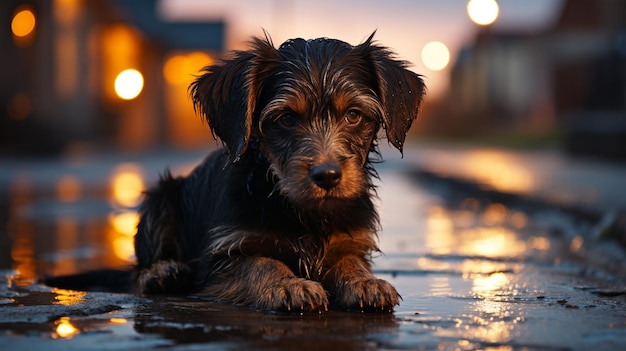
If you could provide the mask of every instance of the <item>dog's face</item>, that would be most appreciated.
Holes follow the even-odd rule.
[[[368,156],[374,150],[378,131],[383,127],[391,144],[401,151],[406,134],[417,115],[424,89],[421,77],[407,70],[403,62],[394,60],[388,49],[372,44],[371,37],[364,43],[355,47],[334,39],[289,40],[276,50],[269,40],[255,40],[252,50],[237,53],[236,57],[219,65],[210,67],[190,87],[195,106],[204,114],[212,130],[226,145],[234,163],[250,149],[258,151],[266,158],[276,179],[276,190],[300,208],[326,207],[328,203],[354,199],[369,191],[372,183],[369,179]]]

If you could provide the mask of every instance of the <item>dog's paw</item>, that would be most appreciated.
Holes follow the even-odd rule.
[[[341,283],[342,287],[333,300],[333,306],[339,308],[349,310],[367,311],[369,312],[380,311],[391,312],[395,306],[399,304],[401,297],[393,285],[384,280],[373,277],[369,277],[362,279],[355,279]]]
[[[184,263],[171,260],[165,261],[157,261],[148,268],[144,269],[139,272],[136,280],[138,289],[141,294],[154,294],[181,293],[188,292],[192,282],[191,275],[191,269]]]
[[[302,278],[291,277],[282,280],[280,284],[271,287],[262,293],[258,298],[256,304],[258,308],[271,311],[298,312],[324,311],[328,310],[328,300],[326,292],[320,283]]]

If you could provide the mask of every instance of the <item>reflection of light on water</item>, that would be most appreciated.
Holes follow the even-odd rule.
[[[441,255],[449,254],[456,241],[454,235],[454,224],[447,211],[440,207],[432,207],[428,213],[426,227],[427,225],[427,231],[425,243],[428,249],[430,249],[434,254]]]
[[[117,257],[126,261],[131,261],[134,256],[134,235],[136,232],[137,225],[139,221],[139,214],[135,211],[126,211],[119,213],[112,213],[109,217],[109,222],[113,229],[112,247],[114,252]]]
[[[9,238],[13,240],[11,251],[12,267],[16,275],[11,277],[10,282],[21,286],[31,284],[36,278],[36,265],[34,257],[35,253],[34,236],[34,230],[33,225],[30,221],[24,220],[19,218],[18,213],[20,209],[32,202],[32,186],[26,177],[16,177],[10,188],[9,207],[9,221],[7,227]]]
[[[429,210],[427,218],[427,232],[425,238],[426,247],[435,255],[444,255],[455,254],[484,257],[513,257],[523,255],[528,248],[526,241],[520,239],[515,231],[509,228],[522,228],[526,226],[528,219],[524,213],[511,211],[504,205],[497,203],[488,205],[482,212],[474,207],[473,201],[468,200],[463,202],[461,210],[453,211],[440,207],[433,207]],[[545,241],[538,239],[530,244],[532,248],[541,248],[546,246]]]
[[[119,237],[113,240],[113,250],[116,256],[121,259],[128,261],[132,261],[135,253],[134,248],[134,242],[133,238],[125,237]]]
[[[127,211],[119,213],[112,213],[109,217],[109,221],[113,227],[118,233],[123,234],[127,236],[132,236],[135,234],[137,225],[139,221],[139,214],[135,211]]]
[[[497,272],[486,276],[478,276],[474,278],[473,282],[473,286],[472,290],[478,295],[485,297],[491,297],[493,292],[507,286],[509,284],[509,280],[506,274],[501,272]]]
[[[57,323],[55,330],[55,333],[52,334],[52,338],[63,338],[68,339],[80,333],[78,329],[72,325],[68,317],[61,317]]]
[[[109,322],[112,324],[124,324],[128,323],[128,320],[124,318],[110,318]]]
[[[459,249],[461,254],[473,256],[496,257],[514,257],[522,255],[526,252],[526,242],[518,239],[517,235],[513,232],[503,227],[499,227],[487,228],[483,227],[481,228],[474,228],[460,231],[459,235],[464,243]]]
[[[83,302],[85,297],[87,293],[83,291],[79,291],[69,290],[55,288],[51,291],[57,295],[55,298],[56,302],[53,304],[68,306],[79,304]]]
[[[498,225],[503,223],[506,218],[508,213],[507,208],[503,205],[498,203],[494,203],[487,206],[484,211],[481,218],[484,224],[488,226]]]
[[[464,273],[464,278],[469,279],[473,278],[477,274],[487,274],[491,273],[505,270],[509,267],[507,263],[481,259],[465,259],[461,265],[460,270]]]
[[[58,199],[62,202],[75,202],[80,198],[81,194],[81,183],[79,179],[73,176],[64,176],[57,181],[56,186],[56,194]]]
[[[109,241],[116,256],[121,259],[127,261],[131,261],[134,256],[134,241],[133,237],[136,232],[136,228],[139,221],[139,215],[133,208],[139,204],[142,198],[142,192],[144,189],[144,183],[141,168],[134,164],[122,164],[115,169],[112,178],[112,204],[122,211],[111,213],[109,217],[109,223],[111,226]]]
[[[445,296],[451,293],[452,289],[450,285],[449,276],[438,276],[432,277],[430,287],[430,291],[432,295],[437,296]]]
[[[515,227],[519,229],[526,227],[528,223],[528,218],[526,214],[522,212],[515,212],[511,214],[510,218],[511,224]]]
[[[527,169],[521,166],[505,154],[494,151],[475,151],[467,154],[463,160],[463,171],[465,175],[481,183],[492,187],[499,191],[519,193],[525,193],[533,189],[535,185],[535,181],[531,172]]]
[[[527,242],[529,246],[533,249],[543,251],[548,250],[550,247],[550,240],[544,237],[536,237],[532,236],[534,237],[529,238]]]
[[[120,205],[128,208],[137,206],[141,200],[144,184],[141,169],[140,167],[134,164],[122,164],[116,168],[113,174],[111,183],[112,189],[112,193],[114,205]]]
[[[34,255],[34,248],[32,227],[25,224],[18,224],[15,231],[16,235],[11,250],[11,256],[13,263],[13,269],[17,275],[12,281],[19,285],[30,285],[36,278],[36,271]]]
[[[512,337],[517,323],[524,319],[520,316],[511,319],[513,312],[507,308],[510,306],[500,300],[511,283],[507,274],[500,272],[487,275],[476,275],[473,280],[472,292],[481,299],[472,304],[474,310],[476,314],[473,318],[473,324],[478,326],[467,331],[469,337],[473,339],[496,343],[509,341]]]
[[[479,340],[491,343],[501,343],[510,341],[514,336],[512,333],[515,327],[515,324],[504,321],[492,321],[480,319],[474,322],[483,324],[476,328],[470,329],[467,336],[475,340]],[[494,348],[489,348],[484,350],[496,350],[501,351],[514,349],[510,346],[501,346]]]

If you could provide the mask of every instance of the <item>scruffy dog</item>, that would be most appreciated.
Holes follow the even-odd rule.
[[[363,311],[390,310],[399,303],[399,294],[391,284],[374,276],[370,268],[371,253],[378,251],[376,234],[379,224],[376,209],[372,201],[375,191],[372,180],[377,175],[371,164],[378,153],[377,144],[378,131],[383,128],[390,143],[401,151],[406,134],[417,115],[424,89],[420,76],[406,69],[406,63],[395,59],[389,50],[372,42],[373,35],[356,47],[335,39],[289,40],[276,49],[270,39],[254,39],[250,50],[237,52],[231,58],[209,67],[189,86],[195,107],[206,119],[214,135],[224,143],[225,147],[209,155],[189,176],[174,178],[167,172],[155,188],[148,191],[140,210],[141,217],[135,240],[137,263],[134,278],[136,289],[143,294],[193,293],[215,297],[263,310],[308,312],[332,308]]]

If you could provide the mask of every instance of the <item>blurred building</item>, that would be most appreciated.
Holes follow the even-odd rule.
[[[567,147],[574,152],[595,151],[626,157],[626,1],[614,0],[566,0],[553,25],[540,33],[504,32],[487,27],[478,32],[474,42],[460,53],[450,76],[450,91],[445,100],[441,102],[437,116],[428,121],[426,128],[432,133],[450,135],[469,135],[503,133],[537,134],[559,132],[565,133]],[[600,134],[588,133],[593,129]]]
[[[105,145],[126,150],[140,150],[161,145],[194,146],[212,140],[210,133],[195,116],[187,92],[187,86],[202,67],[210,64],[224,50],[225,24],[220,21],[205,23],[174,23],[161,21],[156,10],[157,0],[110,1],[100,0],[3,0],[0,4],[0,22],[4,27],[0,34],[0,152],[7,154],[54,153],[70,149],[80,150],[91,145]]]

